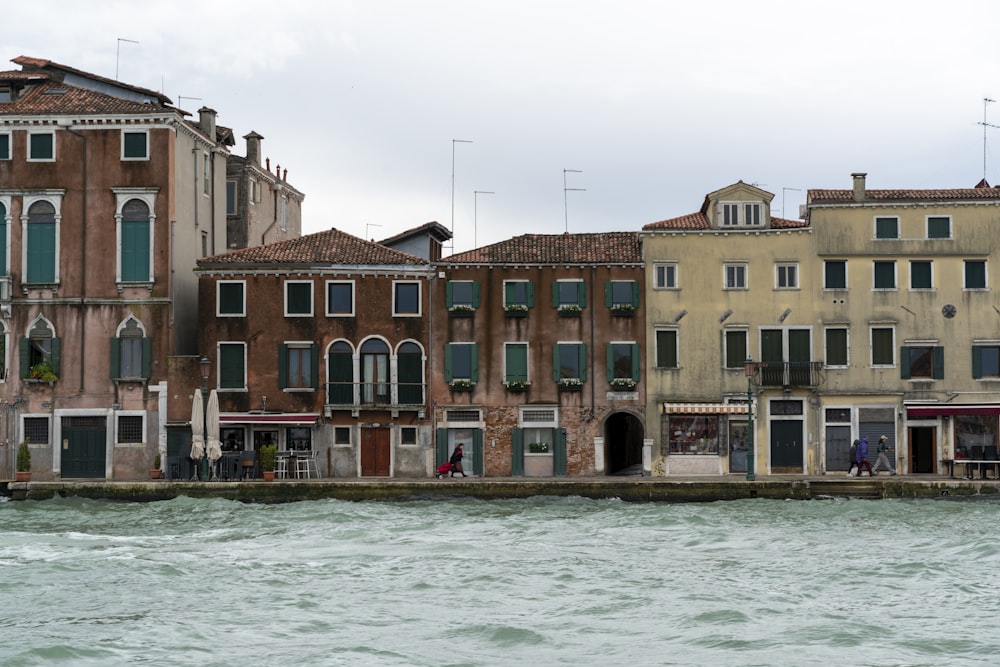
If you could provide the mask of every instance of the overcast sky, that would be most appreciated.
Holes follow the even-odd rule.
[[[772,214],[796,219],[807,188],[851,188],[851,172],[867,171],[869,188],[970,188],[984,176],[984,131],[987,180],[1000,184],[1000,130],[982,126],[983,121],[1000,126],[1000,2],[984,0],[715,1],[479,0],[203,0],[194,4],[154,0],[84,3],[42,0],[4,5],[3,58],[31,55],[163,92],[190,113],[209,105],[238,136],[236,153],[246,154],[242,136],[254,129],[265,137],[262,154],[288,171],[288,181],[304,193],[304,234],[334,227],[365,238],[384,238],[434,219],[455,231],[455,252],[522,234],[637,230],[647,223],[697,211],[705,194],[742,179],[773,193]]]

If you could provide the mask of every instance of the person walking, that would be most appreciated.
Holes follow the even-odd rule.
[[[861,478],[862,467],[866,467],[870,477],[874,475],[868,456],[869,445],[868,440],[866,435],[863,435],[859,441],[856,455],[857,469],[857,476]]]
[[[852,443],[849,449],[849,459],[847,477],[851,477],[855,476],[855,471],[857,467],[857,451],[859,440],[855,439]]]
[[[449,462],[452,464],[451,477],[454,477],[456,473],[460,473],[464,477],[468,476],[464,472],[462,461],[464,453],[464,444],[459,444],[453,452]]]
[[[881,435],[877,447],[878,458],[872,469],[873,473],[871,474],[877,474],[880,468],[884,467],[889,470],[890,476],[896,475],[896,471],[889,460],[887,452],[888,451],[887,436],[885,435]]]

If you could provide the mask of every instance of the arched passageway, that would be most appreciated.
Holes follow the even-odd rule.
[[[644,437],[644,428],[640,419],[630,413],[618,412],[609,416],[605,422],[604,429],[605,475],[642,475],[642,449]]]

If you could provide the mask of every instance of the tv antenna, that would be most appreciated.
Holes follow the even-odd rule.
[[[567,188],[567,180],[566,173],[582,173],[582,170],[570,169],[563,169],[564,185],[564,206],[565,228],[565,232],[568,233],[568,200],[567,195],[568,191],[587,191],[582,188]]]
[[[116,72],[115,79],[117,82],[119,75],[119,69],[120,47],[122,42],[125,42],[135,44],[139,44],[139,42],[135,40],[128,39],[122,38],[117,38],[116,61]]]
[[[1000,125],[992,124],[987,122],[987,108],[989,103],[994,103],[996,100],[989,98],[983,98],[984,106],[984,120],[979,124],[983,126],[983,141],[984,145],[983,152],[983,180],[986,181],[987,163],[987,128],[1000,129]]]

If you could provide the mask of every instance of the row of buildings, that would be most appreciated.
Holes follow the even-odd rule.
[[[21,57],[21,70],[0,73],[0,199],[6,252],[1,273],[4,445],[30,439],[36,478],[144,478],[156,452],[168,477],[188,477],[192,394],[197,387],[218,390],[222,439],[228,462],[268,444],[313,455],[322,477],[426,477],[460,443],[466,447],[466,471],[485,476],[788,474],[844,473],[852,439],[887,435],[897,469],[908,474],[936,474],[955,456],[995,457],[1000,399],[1000,306],[990,280],[1000,215],[1000,189],[871,190],[860,172],[844,190],[810,189],[798,220],[771,216],[771,194],[741,181],[706,195],[696,212],[619,232],[523,236],[442,258],[449,231],[434,221],[376,243],[333,229],[301,237],[301,194],[261,156],[259,134],[246,134],[246,157],[232,155],[232,131],[215,124],[215,112],[204,107],[195,121],[161,95],[45,61]],[[12,446],[0,450],[0,469],[12,470]],[[115,262],[86,260],[114,249]]]

